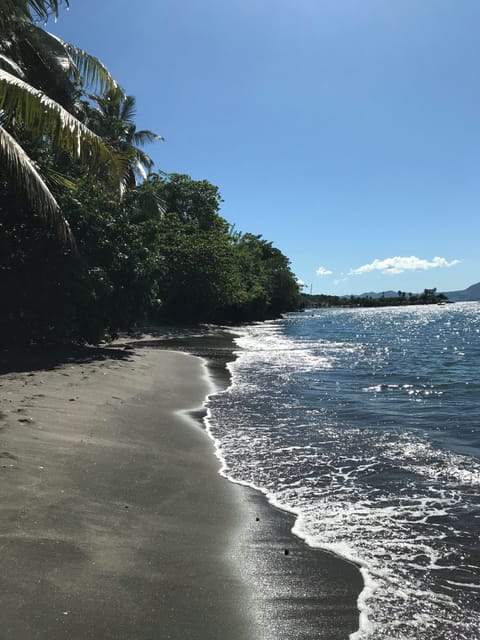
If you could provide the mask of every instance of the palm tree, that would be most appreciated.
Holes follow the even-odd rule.
[[[90,128],[110,144],[124,159],[124,168],[123,183],[125,188],[130,189],[137,185],[138,179],[145,181],[155,162],[140,148],[145,144],[164,139],[150,130],[143,130],[137,131],[134,120],[135,112],[135,98],[129,95],[125,95],[120,88],[116,87],[108,90],[102,95],[91,95],[90,98],[96,103],[97,107],[89,110],[88,120]]]
[[[96,58],[48,33],[36,24],[36,20],[44,20],[52,13],[57,15],[62,0],[0,0],[0,156],[4,171],[15,185],[23,191],[34,211],[50,223],[64,240],[71,240],[71,234],[67,223],[59,210],[58,204],[44,177],[15,137],[15,129],[20,126],[52,147],[62,149],[91,166],[108,160],[110,172],[120,171],[118,159],[105,142],[81,121],[82,105],[80,97],[87,87],[93,87],[100,91],[111,90],[122,92],[107,70]]]
[[[0,0],[0,32],[5,33],[5,26],[15,19],[19,20],[26,19],[32,21],[36,19],[46,21],[51,13],[58,17],[59,6],[64,3],[68,8],[69,4],[68,0]]]

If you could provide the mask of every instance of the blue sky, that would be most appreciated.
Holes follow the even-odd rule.
[[[194,179],[207,179],[219,187],[225,201],[221,213],[241,231],[261,234],[287,254],[298,277],[317,293],[345,294],[387,290],[460,289],[480,281],[479,223],[480,189],[480,2],[476,0],[178,0],[145,0],[139,4],[120,0],[70,0],[71,7],[46,28],[100,58],[128,93],[136,96],[138,128],[149,128],[164,136],[166,141],[146,148],[160,170],[190,174]]]

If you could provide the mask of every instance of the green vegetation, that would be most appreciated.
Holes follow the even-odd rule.
[[[220,214],[221,197],[218,188],[205,180],[197,181],[186,175],[152,172],[153,163],[141,146],[161,138],[150,131],[137,131],[134,119],[135,99],[124,92],[97,59],[53,36],[40,27],[51,14],[57,15],[62,2],[53,0],[0,0],[0,338],[8,344],[94,343],[147,320],[179,322],[235,322],[269,318],[299,307],[299,291],[287,257],[260,236],[238,233]]]
[[[53,151],[63,150],[85,166],[96,167],[109,164],[108,178],[115,182],[120,170],[119,160],[105,142],[85,125],[79,97],[92,87],[102,91],[116,88],[117,84],[100,62],[85,52],[53,36],[38,25],[46,20],[51,13],[58,14],[60,2],[53,0],[0,0],[0,151],[3,179],[8,178],[9,189],[16,187],[29,204],[32,212],[50,224],[64,241],[72,241],[67,223],[59,208],[51,183],[61,181],[61,175],[41,173],[38,166],[38,155],[46,149]],[[30,137],[30,149],[26,148],[23,137]]]
[[[349,296],[343,297],[320,294],[316,295],[301,294],[301,308],[308,308],[333,307],[371,307],[402,306],[424,304],[439,304],[447,301],[447,296],[442,293],[438,294],[436,288],[432,289],[424,289],[423,293],[419,294],[415,294],[399,291],[397,296],[383,296],[378,297],[358,296]]]

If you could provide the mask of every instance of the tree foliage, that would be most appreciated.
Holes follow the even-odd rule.
[[[205,180],[200,181],[192,180],[188,175],[172,174],[157,174],[150,177],[150,184],[154,186],[165,205],[166,213],[159,223],[159,242],[164,260],[163,272],[159,284],[162,305],[156,317],[178,320],[185,322],[208,321],[234,322],[274,317],[283,312],[294,309],[298,304],[298,287],[289,266],[289,260],[270,243],[250,234],[243,235],[234,232],[230,224],[218,214],[222,200],[218,188]]]
[[[436,288],[432,289],[426,289],[421,293],[407,293],[399,290],[397,296],[386,296],[382,294],[380,297],[362,296],[345,296],[341,297],[337,296],[322,294],[301,294],[301,308],[337,307],[374,307],[397,306],[406,306],[422,304],[438,304],[445,303],[448,299],[446,295],[442,293],[437,293]]]
[[[94,343],[148,320],[176,322],[236,322],[274,317],[299,305],[298,288],[287,259],[276,246],[257,235],[237,233],[220,214],[222,199],[218,188],[206,180],[195,180],[184,174],[151,173],[153,162],[140,147],[160,137],[148,130],[136,130],[134,98],[125,94],[98,59],[44,31],[37,22],[58,13],[61,1],[0,1],[0,207],[0,340],[21,344]],[[111,188],[122,176],[123,189]]]
[[[124,94],[120,87],[111,88],[102,95],[93,95],[89,97],[96,103],[96,108],[87,103],[83,103],[89,127],[112,147],[123,160],[123,174],[122,181],[125,188],[134,188],[137,183],[137,179],[142,180],[147,179],[147,172],[153,168],[153,160],[140,148],[147,143],[164,139],[150,130],[137,130],[134,120],[135,112],[135,98]]]
[[[60,210],[56,197],[49,184],[49,178],[39,171],[34,158],[28,154],[17,138],[16,130],[20,125],[39,140],[53,149],[63,149],[91,167],[107,161],[112,181],[120,177],[120,165],[110,147],[84,124],[79,96],[87,87],[118,88],[117,84],[102,64],[96,58],[50,34],[35,23],[37,19],[45,20],[51,12],[57,15],[61,3],[53,0],[17,1],[1,0],[0,6],[0,147],[1,171],[13,186],[27,198],[32,211],[54,227],[61,240],[71,240],[70,231]]]

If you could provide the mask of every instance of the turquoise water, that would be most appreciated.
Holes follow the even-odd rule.
[[[480,636],[480,542],[480,303],[460,303],[455,305],[373,309],[330,309],[289,315],[286,319],[241,328],[236,362],[231,363],[232,385],[226,392],[210,397],[208,427],[217,442],[227,478],[260,488],[272,502],[297,514],[295,532],[313,546],[330,549],[360,564],[366,586],[359,600],[359,629],[355,639],[473,640]]]

